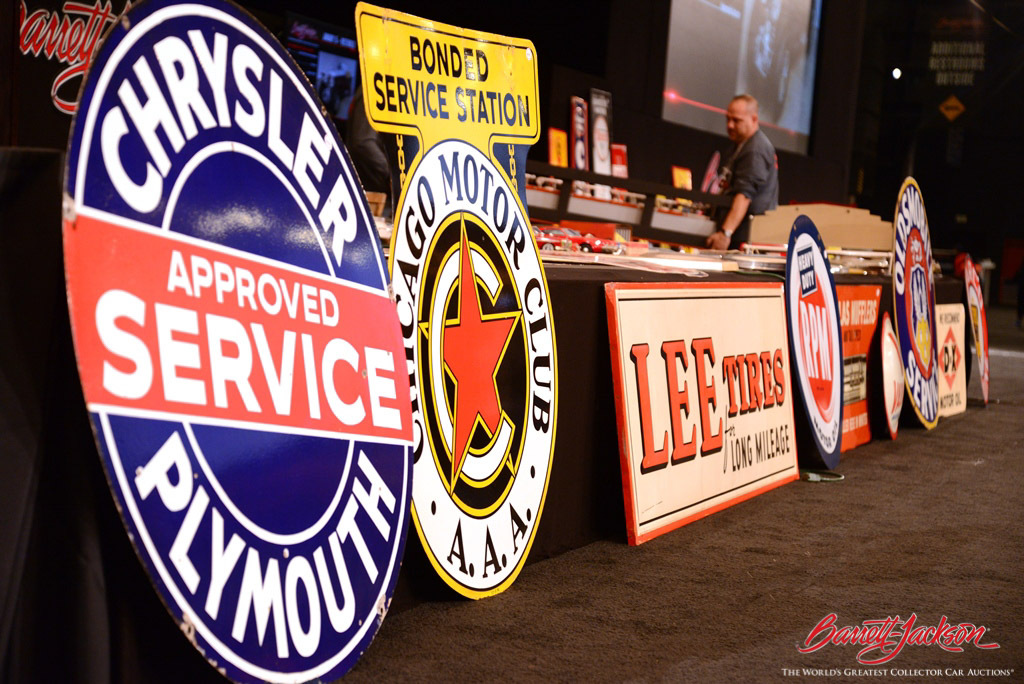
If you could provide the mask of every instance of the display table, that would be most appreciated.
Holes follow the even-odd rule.
[[[59,153],[0,149],[0,367],[0,522],[0,681],[221,681],[165,612],[131,546],[105,481],[80,389],[71,341],[63,282],[60,216],[63,164]],[[686,281],[688,276],[598,265],[546,265],[557,345],[559,401],[555,453],[545,507],[529,562],[554,556],[600,539],[626,540],[604,288],[606,282]],[[453,597],[427,566],[412,528],[391,610],[404,610],[419,601]],[[837,283],[883,284],[882,311],[892,311],[892,297],[887,278],[838,276]],[[938,278],[937,301],[962,301],[963,281]],[[778,280],[777,275],[711,273],[699,281]]]

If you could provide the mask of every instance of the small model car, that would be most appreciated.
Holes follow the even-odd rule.
[[[577,249],[584,252],[615,253],[619,252],[619,246],[613,241],[602,239],[589,234],[585,236],[576,230],[559,226],[552,226],[540,230],[537,234],[537,244],[542,249],[553,249],[558,248],[559,244],[567,241]]]
[[[566,251],[574,251],[577,249],[573,242],[562,236],[558,236],[546,233],[546,231],[554,226],[541,226],[533,225],[534,238],[539,249],[549,251],[555,250]]]

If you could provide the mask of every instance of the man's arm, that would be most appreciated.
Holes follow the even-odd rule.
[[[713,249],[728,249],[732,234],[739,226],[747,214],[752,199],[738,192],[734,197],[728,213],[722,223],[722,227],[707,238],[705,245]]]
[[[729,211],[722,224],[722,230],[730,235],[738,228],[747,214],[752,199],[741,193],[737,193],[733,198],[733,201]]]

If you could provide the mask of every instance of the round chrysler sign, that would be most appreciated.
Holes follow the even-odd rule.
[[[308,83],[274,38],[237,6],[220,0],[181,3],[153,0],[138,4],[118,23],[100,48],[84,88],[68,152],[64,228],[68,297],[82,387],[110,487],[133,543],[169,611],[208,661],[233,679],[287,681],[335,678],[348,671],[368,645],[389,605],[407,532],[412,470],[409,389],[399,325],[376,232],[352,165]]]

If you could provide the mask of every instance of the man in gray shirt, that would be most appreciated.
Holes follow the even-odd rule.
[[[726,114],[726,124],[728,137],[734,144],[720,175],[724,194],[732,198],[731,205],[718,230],[707,238],[706,246],[716,249],[738,248],[740,244],[749,240],[750,217],[778,206],[778,165],[775,150],[768,138],[759,128],[757,99],[745,94],[731,99]]]

